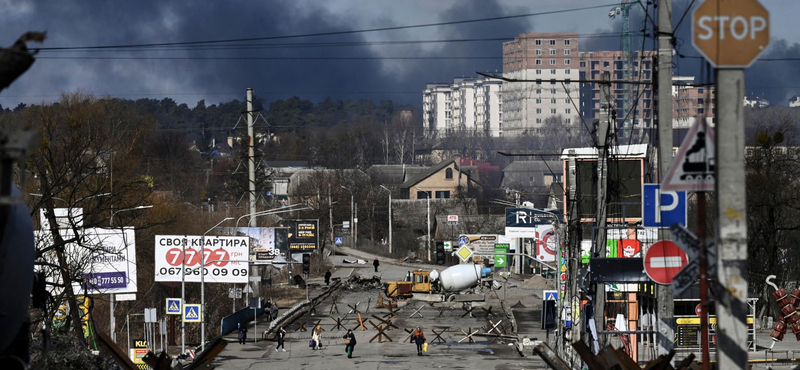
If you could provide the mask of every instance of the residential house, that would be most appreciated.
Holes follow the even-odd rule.
[[[789,107],[793,107],[792,108],[796,107],[800,107],[800,96],[796,95],[793,96],[793,97],[789,99]]]
[[[425,199],[427,196],[432,198],[443,199],[454,198],[459,191],[467,191],[472,187],[479,186],[478,181],[478,172],[476,166],[468,166],[464,167],[459,165],[457,158],[451,158],[433,165],[424,172],[405,181],[400,187],[401,191],[407,195],[408,199]]]

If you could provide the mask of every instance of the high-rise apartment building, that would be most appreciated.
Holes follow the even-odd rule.
[[[456,78],[452,84],[428,84],[423,92],[423,125],[427,134],[445,135],[457,131],[467,131],[490,136],[503,136],[502,118],[502,102],[500,97],[502,81],[489,78]]]
[[[673,129],[683,129],[691,127],[697,116],[704,116],[707,122],[713,127],[715,123],[715,104],[714,106],[715,95],[714,86],[692,86],[695,78],[691,76],[674,76],[672,89],[673,103]]]
[[[503,77],[524,80],[535,80],[531,82],[504,82],[503,87],[503,136],[539,133],[546,121],[554,118],[562,124],[571,125],[578,122],[580,105],[579,84],[570,80],[579,80],[578,60],[580,59],[577,33],[528,33],[519,35],[512,41],[503,43]]]

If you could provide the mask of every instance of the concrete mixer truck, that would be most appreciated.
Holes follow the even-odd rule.
[[[483,282],[492,282],[487,277],[491,272],[490,268],[477,265],[454,265],[439,273],[437,270],[429,271],[416,270],[411,272],[410,281],[402,281],[386,282],[385,287],[385,295],[390,298],[413,298],[426,301],[454,301],[460,293],[479,286]]]

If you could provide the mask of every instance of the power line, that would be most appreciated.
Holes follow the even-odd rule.
[[[338,31],[312,33],[288,35],[231,39],[226,39],[195,41],[153,43],[112,45],[90,46],[76,46],[58,47],[38,48],[38,50],[59,50],[92,49],[131,48],[162,46],[192,45],[255,41],[326,36],[378,32],[442,26],[475,23],[532,17],[536,16],[551,15],[579,11],[595,9],[616,5],[612,3],[599,5],[550,11],[515,15],[493,17],[465,20],[398,26],[373,28],[369,29]]]
[[[310,57],[306,56],[290,57],[168,57],[146,56],[119,57],[111,56],[44,56],[35,59],[48,59],[52,60],[57,59],[88,60],[318,60],[322,61],[335,60],[502,60],[503,56],[422,56],[400,57],[370,57],[366,56],[346,57],[330,57],[326,56],[320,57]]]

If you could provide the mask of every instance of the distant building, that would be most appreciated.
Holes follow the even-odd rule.
[[[795,107],[800,107],[800,96],[796,95],[789,99],[789,106],[794,108]]]
[[[503,44],[503,77],[508,78],[526,80],[542,80],[531,82],[504,82],[502,91],[503,109],[502,136],[515,136],[523,134],[536,134],[550,117],[559,117],[564,124],[576,123],[579,118],[580,96],[578,83],[569,81],[579,79],[578,61],[579,57],[578,33],[525,33]],[[555,82],[550,79],[560,80],[565,82]]]
[[[489,136],[501,136],[502,112],[500,93],[502,81],[488,78],[456,78],[452,84],[428,84],[423,92],[423,126],[427,135],[437,135],[444,136],[455,131],[467,131]]]
[[[640,129],[653,127],[655,103],[652,86],[648,84],[635,85],[619,84],[612,84],[610,91],[612,102],[615,112],[617,128],[625,128]],[[581,80],[602,80],[604,72],[609,72],[609,79],[613,81],[625,81],[626,62],[622,51],[598,51],[596,52],[581,52],[579,62]],[[600,84],[590,83],[580,83],[580,112],[584,119],[591,120],[598,119],[600,112]],[[651,51],[634,51],[632,57],[633,63],[632,74],[628,77],[633,81],[652,82],[654,78],[652,63],[655,52]],[[635,111],[629,105],[638,100]],[[625,89],[629,89],[630,94],[626,98]],[[626,122],[633,127],[623,127]]]
[[[682,129],[691,127],[697,117],[701,115],[705,116],[706,122],[713,126],[715,123],[715,107],[714,103],[715,99],[715,91],[713,86],[688,86],[694,83],[694,77],[690,76],[674,76],[672,89],[673,103],[673,129]]]
[[[770,105],[769,101],[762,97],[754,96],[745,96],[743,100],[743,106],[745,107],[758,108],[762,108],[766,107]]]

